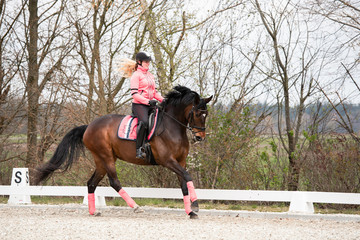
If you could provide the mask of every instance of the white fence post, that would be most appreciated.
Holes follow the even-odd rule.
[[[103,196],[96,195],[96,192],[95,194],[95,206],[98,207],[105,207],[107,206],[106,203],[105,197]],[[88,195],[86,195],[85,197],[84,195],[83,203],[84,205],[88,205]]]
[[[29,180],[29,173],[28,168],[13,168],[11,184],[12,187],[23,187],[28,186],[30,185]],[[11,194],[8,200],[8,204],[31,204],[31,200],[30,195],[18,194]]]
[[[314,213],[314,208],[313,203],[308,201],[308,197],[306,192],[302,192],[298,191],[300,192],[293,192],[292,195],[289,210],[289,212],[309,213]]]

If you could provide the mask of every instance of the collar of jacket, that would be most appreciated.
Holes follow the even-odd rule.
[[[137,69],[138,70],[144,73],[145,73],[149,70],[143,67],[144,66],[139,65]]]

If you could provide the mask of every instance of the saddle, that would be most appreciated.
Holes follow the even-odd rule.
[[[137,135],[138,120],[137,117],[130,115],[126,115],[122,120],[119,125],[117,133],[118,138],[119,138],[123,140],[136,141]],[[149,162],[153,165],[157,165],[153,156],[149,142],[152,138],[155,132],[157,126],[158,120],[158,110],[157,108],[154,112],[153,110],[149,116],[149,119],[148,134],[145,140],[145,150],[149,159]]]
[[[126,115],[122,120],[118,128],[118,137],[121,139],[126,140],[135,141],[137,136],[137,131],[138,121],[137,117],[130,115]],[[146,136],[146,141],[150,141],[153,136],[154,135],[157,124],[158,116],[158,109],[156,109],[156,111],[151,113],[149,116],[149,127],[148,125],[149,133],[147,137]]]

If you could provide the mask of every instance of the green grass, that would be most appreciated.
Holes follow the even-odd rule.
[[[27,142],[27,138],[26,134],[15,134],[13,135],[12,135],[8,138],[8,142],[11,143],[19,144],[23,144]],[[0,135],[0,140],[2,140],[6,138],[8,136],[2,135]]]
[[[8,197],[0,196],[0,204],[6,204],[8,200]]]
[[[31,202],[34,204],[50,204],[54,205],[61,204],[69,204],[71,203],[78,204],[83,202],[83,198],[81,197],[52,197],[32,196],[31,198]],[[8,197],[0,196],[0,203],[2,204],[6,204],[8,200]]]

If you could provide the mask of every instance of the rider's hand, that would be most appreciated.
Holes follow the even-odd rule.
[[[151,107],[155,107],[157,102],[156,100],[149,100],[149,104]]]

